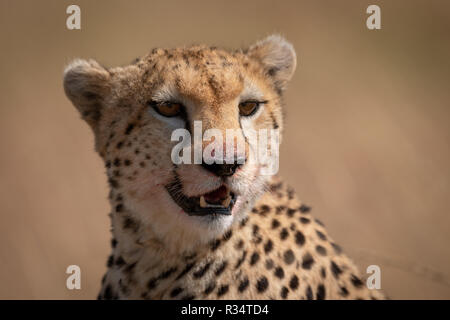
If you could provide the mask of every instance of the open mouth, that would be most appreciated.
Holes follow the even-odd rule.
[[[193,197],[187,197],[182,192],[182,186],[178,179],[175,179],[175,181],[166,186],[166,189],[174,201],[190,216],[204,216],[213,214],[224,215],[231,215],[231,212],[237,197],[225,184],[216,189],[207,193]]]

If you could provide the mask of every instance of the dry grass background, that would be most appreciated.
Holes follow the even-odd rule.
[[[232,48],[250,44],[257,39],[274,32],[283,33],[298,50],[299,67],[286,95],[286,130],[281,156],[281,173],[296,189],[303,200],[313,206],[315,215],[324,221],[332,235],[364,270],[370,264],[381,265],[382,287],[392,298],[450,298],[450,202],[449,198],[450,182],[450,85],[450,4],[443,1],[235,1],[16,1],[1,0],[0,5],[0,281],[0,298],[65,299],[95,298],[109,250],[109,229],[106,179],[101,161],[94,152],[92,134],[62,92],[62,69],[74,57],[96,58],[106,66],[125,65],[156,46],[176,46],[194,43],[204,43]],[[65,8],[72,3],[80,4],[82,12],[82,31],[70,31],[65,28]],[[65,268],[71,264],[81,265],[82,273],[82,291],[70,291],[65,288]],[[372,3],[380,4],[382,11],[382,30],[370,31],[365,28],[365,9]]]

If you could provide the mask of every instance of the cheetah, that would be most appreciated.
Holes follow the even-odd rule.
[[[384,295],[365,286],[356,267],[331,238],[320,221],[312,217],[310,207],[300,201],[293,190],[276,175],[261,175],[262,164],[249,161],[256,153],[249,145],[246,134],[248,128],[283,129],[283,94],[296,68],[296,53],[292,45],[280,35],[272,35],[245,49],[232,50],[200,45],[167,49],[157,48],[126,66],[107,69],[94,60],[75,60],[66,67],[64,74],[64,91],[94,133],[96,150],[104,162],[110,190],[112,247],[98,299],[380,299]],[[245,140],[244,161],[229,163],[174,164],[171,154],[175,142],[170,139],[174,129],[192,130],[194,121],[202,121],[202,131],[213,128],[220,130],[236,129]]]

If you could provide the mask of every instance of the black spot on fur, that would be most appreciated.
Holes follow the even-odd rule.
[[[324,256],[327,254],[326,250],[323,246],[319,245],[317,245],[316,248],[316,252],[321,255]]]
[[[318,285],[317,289],[316,298],[318,300],[324,300],[325,298],[325,288],[323,284],[319,284],[321,285]]]
[[[292,250],[290,249],[289,249],[285,251],[283,257],[286,264],[288,264],[288,265],[293,263],[295,259],[295,256]]]
[[[313,294],[312,290],[310,286],[308,286],[306,290],[306,296],[307,300],[313,300]]]
[[[115,264],[116,266],[121,267],[126,264],[125,260],[121,257],[123,256],[120,256],[116,259]]]
[[[299,219],[302,224],[308,224],[310,223],[310,219],[303,217],[302,217]]]
[[[341,248],[338,244],[334,243],[331,243],[331,245],[333,248],[336,254],[338,254],[338,255],[342,253],[342,249]]]
[[[274,274],[277,278],[282,279],[284,278],[284,271],[282,267],[277,267],[275,270]]]
[[[258,279],[256,284],[256,288],[259,293],[266,291],[269,285],[268,279],[264,276],[263,276]]]
[[[218,276],[223,273],[223,272],[226,268],[228,264],[228,262],[227,261],[223,261],[221,265],[216,269],[215,274],[217,276]]]
[[[324,227],[324,225],[319,219],[315,218],[314,221],[318,224]]]
[[[126,295],[128,295],[130,291],[130,289],[124,284],[122,280],[124,279],[119,279],[119,282],[118,283],[120,292],[121,292]]]
[[[285,228],[283,228],[280,233],[280,238],[281,240],[285,240],[288,236],[289,234],[287,229]]]
[[[208,295],[209,294],[215,289],[216,283],[214,282],[212,282],[205,288],[204,293],[204,294]]]
[[[247,253],[247,251],[244,251],[241,257],[237,262],[235,268],[236,269],[238,269],[245,260]]]
[[[295,239],[296,243],[300,246],[303,246],[305,242],[305,237],[301,231],[296,231],[295,235]]]
[[[147,288],[150,290],[152,290],[156,288],[159,280],[163,280],[168,278],[174,273],[177,271],[177,267],[173,267],[168,269],[163,272],[158,276],[150,279],[149,280],[147,284]]]
[[[339,294],[344,297],[347,297],[349,294],[349,292],[345,286],[344,286],[340,288]]]
[[[310,212],[311,208],[309,206],[302,204],[299,208],[300,212],[302,213],[306,213]]]
[[[318,230],[316,230],[316,233],[320,239],[325,241],[327,238],[325,234]]]
[[[108,181],[109,185],[113,188],[119,188],[119,185],[117,181],[111,178],[109,178]]]
[[[159,279],[153,278],[151,278],[147,283],[147,288],[148,290],[152,290],[156,288],[158,280]]]
[[[263,205],[260,207],[260,211],[259,213],[264,216],[269,212],[270,212],[270,207],[267,205]]]
[[[276,229],[280,224],[280,223],[277,219],[273,219],[272,222],[272,229]]]
[[[252,265],[252,266],[256,264],[259,260],[260,258],[259,254],[256,252],[254,252],[251,256],[250,261],[250,265]]]
[[[195,263],[190,263],[186,265],[186,266],[178,276],[177,276],[176,280],[178,280],[185,276],[190,270],[194,267]]]
[[[223,241],[227,241],[230,240],[232,235],[233,235],[233,231],[231,229],[226,232],[225,233],[223,236]]]
[[[214,291],[215,287],[216,289],[216,284],[215,282],[211,282],[206,288],[204,292],[205,294],[209,294]]]
[[[223,285],[220,287],[219,288],[217,293],[218,297],[222,296],[227,293],[229,289],[229,285]]]
[[[283,286],[281,290],[281,291],[280,295],[282,299],[286,299],[288,295],[289,291],[287,287],[285,286]]]
[[[249,285],[249,280],[247,277],[243,279],[240,283],[238,287],[238,291],[241,292],[245,291]]]
[[[214,251],[220,246],[221,242],[221,240],[219,239],[215,239],[215,240],[211,242],[211,250]]]
[[[363,286],[363,283],[359,278],[352,274],[351,277],[351,281],[353,285],[357,288],[359,288]]]
[[[274,263],[272,259],[267,259],[265,265],[265,266],[267,270],[271,270],[274,266]]]
[[[290,217],[292,217],[295,213],[297,210],[295,209],[289,208],[287,211],[287,215]]]
[[[273,192],[277,191],[281,189],[283,185],[282,182],[278,182],[280,183],[272,184],[270,186],[270,190]]]
[[[134,270],[135,266],[136,266],[137,262],[133,262],[135,263],[132,263],[128,265],[124,268],[124,272],[127,274],[131,274]]]
[[[289,282],[289,286],[292,290],[296,290],[298,288],[299,284],[299,280],[297,276],[295,275],[293,275]]]
[[[113,293],[111,285],[108,284],[105,289],[103,295],[103,299],[107,300],[111,300],[113,297]]]
[[[129,217],[125,217],[123,223],[123,228],[126,229],[130,229],[134,232],[138,232],[137,231],[139,228],[139,223],[135,220],[132,218],[128,216]]]
[[[171,268],[170,268],[161,273],[158,277],[160,279],[166,279],[172,275],[172,274],[176,272],[178,268],[177,267],[173,267]]]
[[[302,262],[302,268],[307,270],[311,269],[311,268],[315,261],[314,260],[310,253],[306,253],[303,257]]]
[[[184,289],[180,287],[175,287],[170,293],[170,297],[173,298],[174,298],[180,294],[180,293],[184,291]]]
[[[189,261],[193,259],[197,256],[197,253],[195,252],[190,252],[192,253],[187,253],[184,258],[185,261]]]
[[[286,209],[286,207],[284,206],[277,206],[276,208],[276,212],[277,216],[279,213],[280,215],[282,211]]]
[[[200,278],[204,276],[209,269],[211,265],[211,262],[210,262],[206,264],[201,268],[195,272],[193,273],[193,277],[196,278]]]
[[[266,254],[270,253],[271,252],[273,248],[273,244],[272,240],[269,239],[264,246],[264,250]]]
[[[292,200],[294,198],[295,192],[293,188],[289,187],[287,190],[288,198],[290,200]]]
[[[130,134],[134,127],[134,123],[130,123],[125,130],[125,134],[128,135]]]
[[[107,266],[108,268],[112,267],[112,266],[114,263],[114,259],[113,255],[110,255],[107,261]]]
[[[330,268],[333,274],[336,279],[340,277],[339,276],[342,272],[341,268],[333,261],[331,262],[331,266]]]
[[[241,228],[245,226],[247,223],[249,219],[250,218],[246,217],[245,218],[241,220],[240,225]]]

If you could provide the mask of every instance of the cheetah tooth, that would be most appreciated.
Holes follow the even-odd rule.
[[[229,204],[230,206],[231,198],[230,194],[227,198],[222,201],[222,205],[226,208],[228,208]]]
[[[209,204],[207,204],[205,199],[204,196],[201,196],[200,199],[200,207],[204,208],[209,206],[207,205]]]

